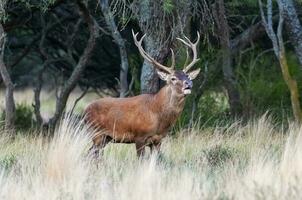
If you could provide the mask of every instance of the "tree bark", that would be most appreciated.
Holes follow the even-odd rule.
[[[232,50],[232,54],[233,56],[235,55],[242,50],[243,50],[254,41],[264,36],[266,33],[265,27],[263,25],[262,21],[260,21],[252,25],[242,32],[241,34],[230,40]],[[274,22],[278,20],[278,15],[274,15],[272,18],[273,23]]]
[[[142,68],[141,77],[141,93],[157,93],[160,88],[160,81],[156,71],[152,64],[151,65],[148,61],[144,60]],[[152,57],[160,63],[164,63],[166,60],[169,54],[169,49],[168,45],[164,46],[161,45],[159,40],[157,39],[152,35],[148,36],[147,34],[144,41],[145,41],[146,52]]]
[[[111,35],[114,39],[115,43],[118,45],[120,54],[121,61],[120,72],[120,97],[125,97],[128,92],[128,73],[129,65],[126,48],[125,42],[121,35],[115,22],[113,14],[110,9],[109,5],[108,0],[100,0],[100,3],[105,20],[108,27],[110,29]]]
[[[140,82],[141,80],[141,93],[156,93],[159,89],[160,88],[158,75],[157,74],[153,65],[148,62],[149,61],[144,60],[142,68]],[[145,40],[146,52],[151,56],[161,63],[163,63],[163,59],[159,60],[158,47],[159,46],[155,46],[159,43],[150,36],[146,36]]]
[[[224,0],[218,0],[214,14],[217,25],[217,27],[219,34],[220,43],[222,51],[222,69],[224,77],[225,85],[228,95],[231,114],[233,116],[241,115],[242,105],[241,107],[240,95],[239,91],[237,87],[237,83],[234,74],[233,70],[232,55],[232,50],[230,40],[229,28],[225,13]]]
[[[277,30],[276,34],[273,28],[272,15],[272,0],[267,0],[267,18],[264,14],[264,12],[262,6],[262,2],[263,1],[259,0],[260,10],[261,16],[263,24],[268,35],[272,42],[274,52],[279,61],[283,77],[284,80],[287,85],[291,95],[291,100],[292,108],[295,120],[300,123],[302,122],[302,113],[299,98],[299,93],[297,83],[295,79],[290,75],[289,69],[286,58],[285,54],[285,50],[282,33],[283,31],[283,24],[285,16],[285,11],[283,8],[281,0],[277,1],[279,9],[279,21]]]
[[[96,43],[96,39],[98,35],[98,29],[93,19],[84,3],[83,4],[81,0],[77,0],[77,4],[82,15],[85,21],[88,25],[89,30],[90,34],[88,41],[83,53],[80,58],[78,62],[71,75],[63,87],[63,88],[57,99],[56,103],[56,107],[54,116],[49,120],[48,125],[51,131],[52,132],[55,128],[55,127],[63,112],[66,106],[67,101],[70,93],[75,87],[89,60],[91,56]]]
[[[302,69],[302,27],[297,14],[294,4],[292,0],[280,0],[278,1],[284,11],[284,15],[286,28],[288,30],[289,34],[289,38],[291,42],[294,47],[296,54],[299,60],[301,69]]]
[[[198,88],[196,88],[193,92],[192,107],[191,114],[191,118],[188,126],[192,128],[194,126],[194,122],[196,122],[197,113],[196,111],[198,108],[198,104],[200,100],[200,99],[204,93],[204,88],[206,84],[208,76],[208,69],[207,64],[208,66],[207,62],[205,66],[205,72],[204,70],[203,76],[202,78],[198,77],[197,78],[197,84]]]
[[[154,67],[148,61],[144,60],[142,68],[140,82],[141,80],[141,93],[156,93],[159,89],[159,79]],[[152,15],[152,13],[150,8],[151,4],[150,0],[141,0],[143,1],[139,1],[139,22],[142,29],[144,29],[144,25],[149,24],[147,23],[151,21]],[[153,39],[152,35],[148,34],[145,39],[144,44],[145,44],[146,52],[151,56],[155,58],[158,54],[157,49],[159,44]]]
[[[133,13],[135,13],[139,23],[142,32],[146,34],[144,41],[145,51],[156,60],[161,63],[165,61],[170,52],[170,48],[175,39],[176,36],[180,36],[184,31],[185,27],[188,23],[189,16],[191,16],[192,1],[171,1],[171,5],[173,6],[173,12],[166,12],[163,7],[163,0],[142,0],[134,2],[136,3],[132,7]],[[141,77],[141,93],[156,93],[159,89],[159,81],[157,73],[149,62],[144,61],[142,68]]]
[[[171,32],[175,32],[178,30],[173,30],[173,25],[168,21],[163,19],[163,11],[161,10],[162,6],[162,1],[158,0],[142,0],[137,3],[138,10],[137,17],[139,20],[139,25],[141,29],[146,35],[144,42],[145,49],[148,54],[160,63],[163,63],[166,59],[170,52],[169,47],[171,46],[172,42]],[[141,76],[141,93],[155,93],[160,89],[159,79],[157,74],[153,66],[148,62],[144,60],[142,67]]]
[[[43,74],[45,70],[45,64],[42,69],[39,72],[37,76],[37,81],[34,90],[34,102],[33,106],[36,119],[37,124],[40,128],[43,124],[43,118],[40,111],[40,104],[41,106],[40,99],[41,90],[42,88]]]
[[[231,40],[230,39],[230,44],[232,51],[232,55],[234,55],[236,54],[248,46],[252,41],[256,40],[261,37],[266,33],[261,21],[257,23],[253,25],[252,25],[244,31],[242,33]]]
[[[4,58],[5,42],[6,35],[3,28],[2,24],[0,22],[0,71],[4,84],[6,88],[5,101],[5,129],[8,130],[12,130],[16,127],[14,127],[15,117],[15,111],[14,92],[14,86],[10,76],[7,68],[4,62]]]
[[[284,50],[281,50],[278,55],[279,61],[280,64],[283,77],[290,91],[291,97],[291,101],[294,117],[298,122],[302,122],[302,115],[300,103],[299,98],[299,91],[298,86],[296,80],[292,78],[289,72],[289,68],[287,63],[287,59],[286,59]]]

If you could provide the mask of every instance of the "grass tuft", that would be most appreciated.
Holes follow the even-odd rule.
[[[150,155],[141,160],[137,160],[134,145],[118,144],[110,144],[105,149],[104,155],[97,165],[87,156],[87,151],[91,144],[91,137],[93,131],[73,117],[67,116],[60,123],[52,139],[46,139],[41,136],[20,135],[13,141],[8,139],[4,135],[0,136],[0,199],[119,199],[123,200],[182,199],[302,199],[302,127],[295,124],[290,124],[287,130],[278,128],[267,115],[246,124],[237,122],[228,126],[200,129],[196,127],[191,130],[182,130],[174,136],[167,137],[162,144],[162,155],[159,160],[157,155]]]

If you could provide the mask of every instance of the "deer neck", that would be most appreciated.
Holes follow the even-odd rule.
[[[184,107],[185,99],[185,95],[176,93],[169,85],[165,85],[154,97],[155,99],[155,107],[159,110],[157,111],[166,114],[173,114],[173,115],[181,113]]]

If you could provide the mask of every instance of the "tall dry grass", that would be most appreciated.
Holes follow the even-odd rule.
[[[19,137],[11,143],[5,136],[0,137],[0,199],[123,199],[127,200],[158,199],[197,199],[302,199],[302,128],[294,124],[285,129],[276,127],[265,115],[261,119],[252,121],[245,125],[235,123],[229,126],[202,130],[196,128],[189,131],[182,130],[176,137],[167,137],[162,146],[163,156],[149,155],[141,160],[137,160],[134,145],[110,144],[105,149],[105,153],[98,165],[87,157],[87,150],[90,145],[90,137],[91,131],[83,124],[69,118],[62,121],[52,140],[46,140],[41,137]]]

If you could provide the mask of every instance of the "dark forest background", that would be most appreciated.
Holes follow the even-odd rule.
[[[16,106],[14,102],[14,91],[30,88],[35,92],[31,108],[23,109],[31,113],[36,125],[55,126],[64,111],[70,93],[76,88],[80,88],[82,92],[80,96],[84,96],[87,92],[104,93],[117,97],[124,97],[157,92],[162,85],[151,65],[143,60],[134,44],[131,31],[140,32],[139,37],[145,34],[144,47],[148,53],[161,63],[169,64],[171,58],[170,47],[175,51],[177,68],[181,69],[186,59],[186,49],[175,38],[187,36],[194,42],[198,31],[202,37],[197,51],[200,61],[193,68],[201,68],[202,73],[194,83],[193,93],[187,100],[185,110],[178,124],[185,125],[198,121],[203,125],[211,125],[235,119],[246,120],[267,112],[280,122],[286,121],[290,118],[302,122],[301,101],[300,95],[302,84],[302,2],[291,0],[174,0],[17,0],[1,0],[0,9],[1,22],[0,29],[0,83],[1,89],[6,90],[6,95],[0,97],[4,99],[6,104],[3,110],[2,118],[7,128],[14,128],[16,120]],[[56,103],[54,115],[47,119],[42,116],[40,110],[41,105],[40,96],[42,90],[56,90]]]

